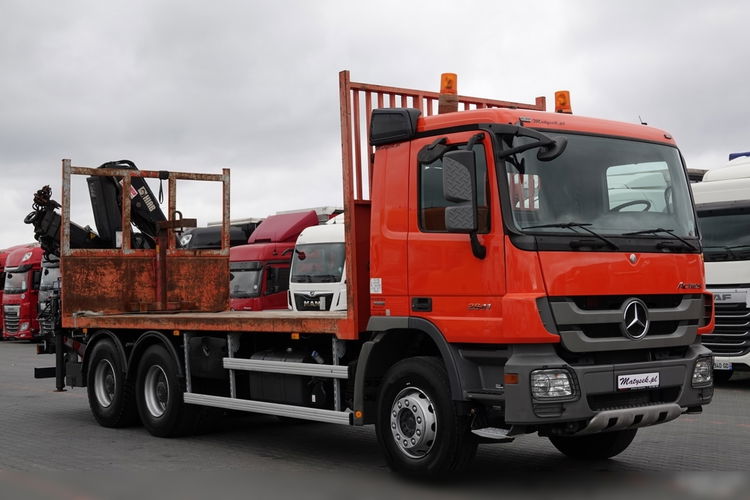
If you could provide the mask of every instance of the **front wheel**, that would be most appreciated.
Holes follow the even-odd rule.
[[[638,429],[625,430],[608,432],[577,437],[573,436],[550,436],[549,438],[552,444],[561,452],[565,455],[571,458],[583,460],[603,460],[616,456],[625,450],[631,443],[634,439]]]
[[[151,345],[143,354],[138,366],[136,386],[137,402],[138,411],[144,426],[153,435],[161,437],[173,437],[188,434],[194,432],[197,422],[199,408],[183,403],[183,389],[177,375],[178,371],[176,362],[166,349],[161,345]]]
[[[438,359],[431,357],[415,357],[398,362],[386,374],[379,393],[376,432],[379,444],[391,469],[399,473],[410,476],[433,477],[459,472],[471,462],[477,450],[477,440],[470,430],[469,420],[467,416],[459,414],[451,398],[449,381],[444,367]]]

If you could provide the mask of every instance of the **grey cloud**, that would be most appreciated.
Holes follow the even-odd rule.
[[[30,231],[20,221],[30,208],[31,192],[49,183],[59,198],[61,157],[70,157],[79,165],[95,166],[109,159],[132,158],[141,168],[215,172],[224,166],[233,169],[233,217],[265,215],[280,209],[341,203],[338,70],[351,69],[353,80],[436,90],[440,71],[458,72],[460,93],[526,102],[560,88],[572,90],[574,113],[635,122],[640,114],[649,124],[669,130],[677,138],[690,166],[709,167],[723,163],[729,151],[750,149],[746,136],[748,55],[744,23],[750,8],[740,1],[714,3],[633,1],[624,3],[586,1],[490,2],[415,1],[411,2],[282,1],[278,2],[202,1],[54,2],[40,6],[20,0],[5,0],[0,8],[0,153],[3,174],[0,186],[4,224],[0,226],[0,247],[30,239]],[[198,191],[188,191],[187,199],[200,214],[210,210]]]

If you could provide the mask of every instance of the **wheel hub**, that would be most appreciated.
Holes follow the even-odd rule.
[[[115,398],[116,388],[116,381],[114,367],[108,359],[102,359],[96,364],[94,375],[94,391],[98,404],[104,408],[108,408],[113,402]]]
[[[432,401],[422,390],[416,387],[409,387],[402,390],[395,399],[391,408],[390,423],[393,439],[402,453],[411,458],[420,458],[425,456],[433,446],[437,430],[437,419]]]
[[[166,412],[168,405],[170,396],[168,383],[166,375],[161,366],[157,365],[153,365],[148,368],[145,378],[144,385],[144,398],[148,411],[153,417],[158,418],[162,416]]]

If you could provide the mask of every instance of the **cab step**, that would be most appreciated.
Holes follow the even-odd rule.
[[[471,432],[477,436],[484,439],[490,440],[493,442],[501,443],[502,442],[511,442],[515,439],[510,436],[511,429],[507,429],[492,427],[487,427],[483,428],[477,429],[472,429]]]

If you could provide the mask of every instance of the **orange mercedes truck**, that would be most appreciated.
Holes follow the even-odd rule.
[[[155,436],[168,437],[193,432],[201,414],[211,407],[356,426],[373,424],[387,464],[400,474],[436,477],[467,468],[480,443],[504,443],[527,433],[546,437],[565,455],[579,459],[606,459],[626,450],[640,427],[666,423],[685,413],[698,413],[713,397],[712,353],[701,345],[701,335],[713,329],[713,297],[706,291],[700,242],[684,161],[670,133],[650,127],[547,111],[544,97],[530,104],[460,96],[456,93],[455,75],[444,75],[441,93],[352,82],[347,71],[340,73],[341,133],[348,310],[344,311],[228,311],[229,245],[229,170],[216,174],[76,167],[64,159],[61,237],[61,328],[57,333],[56,368],[38,370],[37,376],[57,376],[57,386],[86,387],[90,409],[101,426],[118,427],[140,423]],[[73,175],[114,177],[122,186],[123,206],[136,176],[169,183],[167,221],[157,221],[156,249],[131,248],[130,211],[123,211],[121,245],[110,249],[73,248],[70,243],[70,181]],[[223,184],[223,248],[196,250],[177,248],[175,235],[190,223],[189,203],[181,204],[176,185],[188,180]]]

